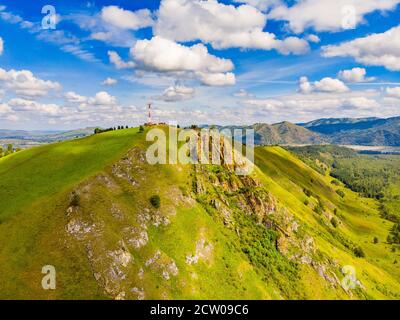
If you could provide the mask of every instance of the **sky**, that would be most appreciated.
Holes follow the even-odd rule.
[[[246,125],[255,123],[304,122],[320,118],[345,117],[388,117],[400,115],[400,0],[160,0],[112,1],[0,0],[0,129],[59,130],[98,126],[137,125],[146,121],[146,104],[153,103],[153,121],[172,122],[183,125],[196,124]]]

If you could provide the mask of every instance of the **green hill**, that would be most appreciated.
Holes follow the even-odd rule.
[[[364,198],[340,185],[333,185],[331,176],[322,175],[280,147],[258,147],[255,156],[256,168],[251,176],[237,176],[231,166],[197,165],[150,165],[145,161],[146,135],[132,128],[104,133],[81,139],[33,148],[0,159],[0,289],[0,299],[47,299],[278,299],[400,299],[400,265],[392,263],[400,257],[384,240],[393,224],[380,218],[377,200]],[[42,266],[51,264],[57,269],[57,290],[46,291],[41,288]],[[343,266],[354,266],[357,278],[354,290],[342,285]],[[344,198],[338,195],[337,189],[343,190]],[[382,240],[373,244],[373,237]]]

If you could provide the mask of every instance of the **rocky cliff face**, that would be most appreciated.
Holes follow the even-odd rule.
[[[253,268],[268,271],[268,266],[259,266],[256,258],[251,255],[253,242],[261,241],[271,241],[266,244],[272,254],[282,257],[285,265],[296,270],[302,265],[310,266],[329,287],[340,289],[339,272],[340,265],[320,253],[314,239],[307,234],[307,228],[297,221],[287,208],[280,205],[272,194],[265,188],[256,175],[240,176],[235,173],[237,166],[244,165],[243,161],[232,164],[212,165],[192,165],[185,169],[178,165],[170,167],[168,172],[158,178],[165,183],[155,183],[161,168],[146,164],[144,151],[134,147],[126,156],[100,174],[79,185],[70,195],[69,205],[65,210],[68,222],[65,228],[67,241],[76,241],[84,248],[94,278],[106,295],[114,299],[142,299],[151,298],[170,299],[174,297],[174,290],[184,291],[197,276],[190,268],[199,263],[211,267],[219,257],[214,255],[216,241],[209,238],[207,228],[203,227],[197,235],[193,235],[194,250],[185,252],[184,263],[178,265],[176,256],[171,256],[156,243],[157,232],[169,230],[174,223],[178,208],[194,209],[196,205],[204,208],[213,218],[216,223],[220,223],[236,237],[232,242],[240,244],[238,250],[246,253]],[[167,180],[173,173],[179,175],[184,170],[188,171],[187,181],[190,188],[179,188],[173,181]],[[148,200],[152,194],[160,194],[163,202],[160,208],[153,207]],[[261,229],[250,239],[248,234],[253,225]],[[271,238],[262,240],[256,235],[263,235],[263,230],[270,232]],[[222,161],[224,144],[222,143],[220,154]],[[279,293],[279,296],[290,298],[289,294]],[[276,274],[276,281],[281,281]],[[188,272],[191,278],[187,278]]]

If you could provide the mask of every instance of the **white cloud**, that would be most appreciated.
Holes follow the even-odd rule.
[[[349,91],[349,89],[343,82],[338,79],[327,77],[313,83],[310,83],[307,77],[301,77],[299,81],[299,91],[304,94],[308,94],[315,91],[317,92],[340,93]]]
[[[393,88],[388,87],[387,89],[386,87],[386,93],[389,97],[398,98],[400,99],[400,87],[391,87]]]
[[[312,92],[314,88],[313,87],[313,86],[309,81],[307,77],[301,77],[299,81],[299,90],[302,94],[303,93],[307,94]]]
[[[87,101],[87,97],[83,96],[80,95],[74,92],[67,92],[64,96],[67,100],[68,101],[72,103],[83,103]]]
[[[28,70],[24,70],[18,71],[12,69],[12,70],[7,71],[1,68],[0,69],[0,82],[3,82],[5,88],[12,91],[16,94],[21,96],[36,97],[43,96],[47,95],[49,91],[54,90],[59,90],[61,87],[58,82],[46,81],[35,77],[32,72]]]
[[[108,78],[103,81],[102,84],[102,85],[107,86],[112,86],[116,84],[117,84],[118,81],[116,79],[108,77]]]
[[[108,51],[108,54],[110,62],[118,69],[127,69],[134,68],[135,66],[135,64],[131,61],[126,62],[121,59],[117,52],[113,51]]]
[[[0,103],[0,115],[8,114],[8,113],[12,112],[12,110],[9,106],[9,105],[4,103]]]
[[[215,72],[226,72],[233,69],[233,64],[231,60],[216,57],[208,53],[207,47],[202,44],[198,44],[188,47],[182,45],[166,39],[157,36],[149,40],[139,40],[131,50],[132,57],[139,63],[146,67],[160,71],[192,71]]]
[[[8,103],[14,111],[25,111],[37,113],[50,116],[56,116],[60,114],[62,110],[61,110],[60,106],[59,106],[55,104],[44,104],[34,101],[25,99],[17,98],[13,98],[15,99],[11,99]]]
[[[156,97],[156,99],[165,101],[166,102],[174,102],[178,101],[189,100],[193,98],[195,92],[194,88],[178,84],[174,84],[176,85],[170,87],[165,90],[161,96]]]
[[[208,73],[198,72],[198,74],[203,84],[210,86],[228,86],[235,85],[236,81],[235,75],[234,74],[230,72],[226,73]]]
[[[334,79],[329,77],[327,77],[322,79],[319,81],[314,82],[314,86],[317,91],[326,92],[344,92],[349,91],[349,89],[343,82],[338,79]]]
[[[241,5],[237,7],[220,3],[215,0],[207,0],[203,1],[195,0],[190,1],[186,0],[162,0],[160,6],[158,13],[158,19],[154,27],[154,34],[168,39],[180,42],[186,42],[200,40],[205,43],[210,43],[214,48],[219,49],[236,47],[237,48],[249,48],[269,50],[275,49],[284,54],[305,54],[309,49],[308,43],[305,40],[293,37],[282,40],[278,40],[273,33],[266,32],[262,31],[266,24],[266,15],[254,7],[249,5]]]
[[[362,68],[354,68],[350,70],[341,70],[339,73],[339,78],[346,82],[355,83],[372,81],[375,79],[372,77],[366,77],[366,69]]]
[[[108,93],[104,91],[103,91],[96,93],[95,96],[88,99],[88,104],[95,105],[106,106],[115,105],[117,104],[117,100],[116,97],[112,96]]]
[[[251,5],[252,6],[257,8],[262,11],[265,11],[271,8],[272,7],[277,6],[277,5],[282,3],[282,1],[280,0],[234,0],[233,2]]]
[[[2,38],[0,36],[0,55],[2,55],[4,48],[4,42]]]
[[[117,104],[117,98],[109,94],[108,92],[104,91],[97,92],[94,97],[89,97],[83,96],[71,91],[72,92],[67,92],[64,96],[67,101],[71,103],[78,104],[82,108],[84,108],[90,105],[91,106],[116,106]]]
[[[400,71],[400,26],[391,29],[383,33],[372,34],[368,36],[343,43],[339,45],[331,45],[323,47],[323,57],[353,57],[358,62],[366,65],[379,66],[383,66],[389,70],[394,71]]]
[[[307,36],[306,39],[307,40],[310,42],[315,43],[319,43],[321,40],[317,35],[311,34]]]
[[[249,98],[253,96],[254,95],[248,92],[248,91],[244,89],[241,89],[234,93],[235,98],[236,97],[243,98]]]
[[[143,69],[158,72],[169,72],[182,73],[193,72],[205,85],[230,85],[235,83],[235,74],[228,72],[235,68],[231,60],[217,57],[208,53],[207,47],[200,43],[190,47],[184,46],[173,41],[156,36],[149,40],[139,40],[131,50],[131,55],[137,65]]]
[[[325,92],[313,92],[307,95],[301,94],[289,94],[267,99],[248,99],[243,102],[245,108],[237,114],[238,118],[252,119],[257,122],[264,121],[273,122],[287,120],[302,122],[325,117],[332,117],[332,113],[337,117],[391,116],[396,114],[396,110],[393,105],[385,104],[379,101],[380,95],[379,91],[366,90],[362,91],[352,91],[339,93]]]
[[[365,22],[364,16],[375,11],[386,11],[395,9],[400,0],[299,0],[289,7],[285,4],[277,6],[268,14],[268,18],[287,21],[290,29],[297,33],[301,33],[308,28],[312,28],[317,31],[339,31],[348,28],[353,24],[355,26]]]
[[[142,28],[152,26],[153,22],[151,15],[151,13],[148,9],[144,9],[133,12],[134,11],[125,10],[116,6],[107,6],[102,8],[101,17],[103,21],[121,29],[137,30]]]

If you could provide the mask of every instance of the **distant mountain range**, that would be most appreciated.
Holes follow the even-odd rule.
[[[338,118],[320,119],[305,123],[294,124],[289,122],[283,122],[271,125],[260,123],[245,127],[246,128],[251,128],[255,130],[255,145],[292,145],[315,144],[324,144],[328,143],[332,144],[349,145],[376,146],[400,146],[400,117],[394,117],[385,119],[379,118]],[[238,128],[233,126],[219,127],[231,129]]]
[[[53,142],[69,140],[77,138],[81,138],[89,135],[93,133],[94,128],[84,128],[82,129],[73,130],[67,131],[34,131],[18,130],[0,129],[0,146],[7,144],[13,144],[14,147],[18,147],[25,148]]]
[[[349,118],[329,119],[321,119],[298,125],[319,134],[334,144],[353,145],[365,145],[396,146],[400,146],[400,117],[394,117],[385,119],[377,118],[365,118],[353,119]]]

